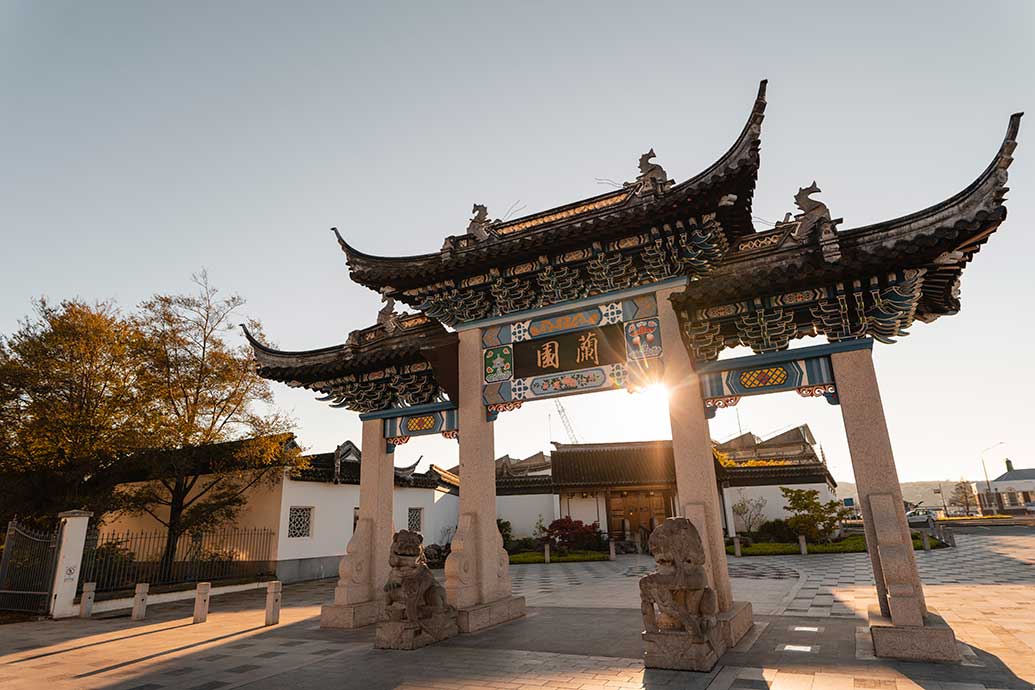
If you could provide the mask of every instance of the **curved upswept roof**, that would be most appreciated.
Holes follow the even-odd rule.
[[[718,208],[724,232],[731,239],[754,233],[751,217],[751,205],[759,164],[761,125],[764,118],[767,81],[762,80],[746,124],[732,146],[713,164],[697,175],[677,184],[667,181],[655,184],[644,176],[620,189],[505,222],[495,221],[484,224],[485,238],[466,235],[447,237],[441,251],[416,255],[392,257],[372,255],[356,249],[334,229],[339,246],[345,254],[351,277],[355,282],[379,291],[385,288],[397,293],[407,288],[452,278],[506,262],[526,260],[559,247],[578,246],[597,241],[610,230],[620,231],[640,222],[648,224],[659,214],[683,207],[693,212],[710,212]]]
[[[449,332],[439,323],[421,314],[395,314],[391,325],[380,324],[353,332],[345,343],[313,350],[287,351],[272,348],[260,341],[242,323],[242,328],[258,364],[258,372],[263,378],[328,393],[332,392],[334,383],[343,377],[428,360],[431,350],[455,346],[456,334]]]
[[[761,246],[771,237],[774,246],[764,250],[730,252],[718,269],[690,283],[684,292],[674,297],[675,303],[688,307],[750,298],[760,294],[769,295],[869,274],[877,275],[904,267],[926,269],[916,316],[923,321],[959,311],[958,283],[964,268],[1006,217],[1005,197],[1007,192],[1008,170],[1013,160],[1022,113],[1015,113],[1010,117],[1006,133],[992,161],[974,181],[957,194],[921,210],[882,222],[835,231],[842,258],[833,262],[824,261],[818,246],[804,246],[791,240],[781,226],[752,238]]]

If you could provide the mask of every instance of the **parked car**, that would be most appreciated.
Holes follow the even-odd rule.
[[[906,513],[907,520],[910,527],[923,527],[930,528],[934,526],[935,518],[935,514],[932,510],[924,508],[916,508]]]

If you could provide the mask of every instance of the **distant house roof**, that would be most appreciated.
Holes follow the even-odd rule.
[[[1027,468],[1025,469],[1016,469],[1008,471],[992,481],[999,482],[1027,480],[1035,480],[1035,468]]]
[[[675,484],[675,472],[671,441],[650,441],[646,442],[589,444],[567,444],[555,443],[555,449],[552,455],[552,473],[554,485],[559,488],[572,487],[607,486],[616,487],[638,485]]]
[[[292,472],[291,478],[297,481],[319,482],[356,485],[360,484],[361,450],[348,440],[334,452],[317,454],[306,456],[310,466]],[[404,487],[440,489],[455,494],[459,491],[459,478],[455,473],[433,464],[423,473],[416,473],[417,462],[407,467],[394,467],[394,485]]]
[[[675,485],[675,469],[671,440],[645,442],[590,444],[567,444],[555,443],[555,449],[551,457],[553,485],[558,490],[578,488]],[[780,483],[796,484],[824,482],[832,486],[836,484],[825,464],[820,461],[765,465],[736,464],[724,467],[716,458],[715,465],[718,482],[731,486],[747,486]]]

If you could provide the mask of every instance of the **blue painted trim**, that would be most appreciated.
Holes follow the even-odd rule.
[[[448,401],[442,402],[419,405],[403,408],[392,408],[385,410],[367,413],[363,413],[359,415],[360,420],[365,421],[375,419],[397,418],[448,410],[456,410],[457,408],[454,403]]]
[[[454,326],[454,330],[461,331],[495,325],[508,324],[540,316],[545,316],[568,310],[594,306],[605,303],[617,301],[626,298],[655,292],[666,287],[684,286],[687,282],[686,278],[677,277],[643,286],[596,295],[584,299],[564,302],[546,307],[468,322]]]
[[[870,337],[782,351],[715,361],[698,364],[695,368],[696,373],[700,374],[709,373],[719,373],[736,369],[751,368],[765,365],[776,364],[831,355],[835,353],[869,349],[873,348],[873,341]]]

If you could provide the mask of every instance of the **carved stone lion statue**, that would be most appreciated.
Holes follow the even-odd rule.
[[[716,617],[718,610],[716,592],[709,586],[705,565],[705,552],[699,532],[689,520],[680,517],[667,519],[655,529],[649,538],[649,545],[656,561],[656,571],[643,577],[639,582],[644,630],[643,636],[647,646],[645,663],[650,667],[701,670],[709,670],[721,654]]]
[[[384,593],[382,611],[378,626],[376,646],[380,648],[403,649],[414,649],[458,634],[455,609],[447,603],[445,590],[435,579],[426,562],[420,533],[402,529],[394,535],[389,557],[390,573],[383,589]]]

